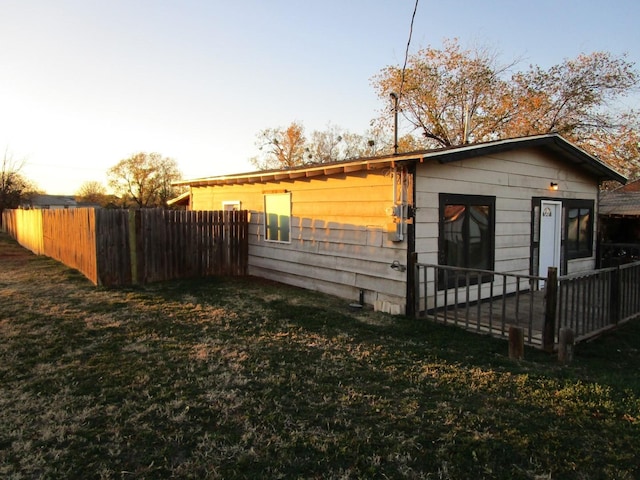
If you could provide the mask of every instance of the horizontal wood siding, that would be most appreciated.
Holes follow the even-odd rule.
[[[386,211],[393,202],[393,182],[389,170],[371,170],[331,176],[235,185],[192,187],[192,209],[222,208],[223,202],[241,201],[241,208],[251,210],[249,233],[249,274],[259,276],[357,301],[363,289],[365,303],[381,306],[385,302],[404,312],[406,300],[406,274],[389,268],[394,261],[406,266],[407,258],[406,242],[391,242],[387,232],[392,219]],[[264,193],[291,192],[292,210],[290,243],[269,242],[264,239]]]
[[[523,274],[529,274],[531,231],[531,202],[533,197],[545,197],[563,199],[584,199],[597,200],[598,192],[597,183],[582,171],[539,150],[532,149],[498,154],[444,164],[426,163],[418,166],[416,182],[416,249],[420,263],[437,263],[438,237],[439,193],[496,196],[495,271]],[[595,247],[594,257],[569,262],[569,272],[577,268],[592,269],[595,265]],[[559,191],[551,191],[549,185],[551,181],[558,182]]]

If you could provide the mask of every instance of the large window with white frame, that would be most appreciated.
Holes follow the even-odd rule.
[[[276,242],[290,242],[290,232],[291,228],[290,224],[291,210],[291,192],[285,193],[270,193],[264,195],[264,216],[265,240]]]

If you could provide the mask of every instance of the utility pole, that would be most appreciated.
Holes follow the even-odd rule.
[[[398,99],[399,101],[398,95],[394,92],[390,93],[390,95],[394,102],[394,155],[398,155]]]

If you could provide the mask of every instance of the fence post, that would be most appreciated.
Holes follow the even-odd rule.
[[[609,305],[610,305],[610,324],[619,324],[621,310],[620,307],[620,281],[621,277],[620,272],[620,268],[621,262],[619,258],[612,258],[612,266],[616,268],[611,273],[611,281]]]
[[[559,334],[558,355],[558,359],[560,363],[565,364],[571,363],[573,359],[575,339],[575,335],[572,329],[568,328],[561,328]]]
[[[129,209],[128,223],[129,237],[130,262],[131,272],[131,282],[134,286],[139,283],[138,260],[137,234],[138,232],[137,223],[139,220],[139,210],[135,209]]]
[[[508,337],[508,343],[509,359],[520,360],[524,358],[524,331],[523,327],[511,325],[509,328]]]
[[[409,258],[407,281],[407,316],[413,316],[415,319],[419,317],[420,304],[419,269],[420,268],[417,264],[418,256],[417,252],[412,252]]]
[[[544,350],[549,353],[553,351],[555,340],[556,318],[556,312],[558,292],[558,282],[557,267],[548,267],[547,278],[545,285],[546,292],[545,293],[546,300],[544,322],[542,336],[542,345]]]

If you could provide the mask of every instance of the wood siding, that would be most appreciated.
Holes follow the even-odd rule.
[[[223,202],[241,201],[241,208],[251,211],[249,234],[249,274],[259,276],[357,301],[362,289],[365,303],[375,305],[377,309],[397,313],[404,313],[406,301],[406,273],[389,268],[394,261],[406,266],[407,258],[407,242],[394,242],[389,239],[388,231],[393,220],[387,212],[388,207],[393,204],[393,184],[391,171],[382,169],[301,179],[219,186],[192,187],[192,209],[218,209],[223,207]],[[291,242],[266,242],[264,228],[264,194],[291,192]]]
[[[474,195],[488,195],[496,197],[495,254],[495,271],[529,275],[532,234],[531,229],[532,197],[542,197],[553,199],[580,199],[593,200],[597,210],[598,186],[595,180],[576,168],[540,150],[531,149],[514,151],[443,164],[429,163],[418,166],[416,178],[416,252],[421,263],[438,264],[438,235],[439,193],[448,193]],[[569,260],[567,273],[595,268],[595,245],[596,235],[594,234],[593,256],[585,259]],[[559,190],[553,191],[549,189],[551,181],[559,183]],[[597,218],[597,211],[594,211],[594,224]]]

